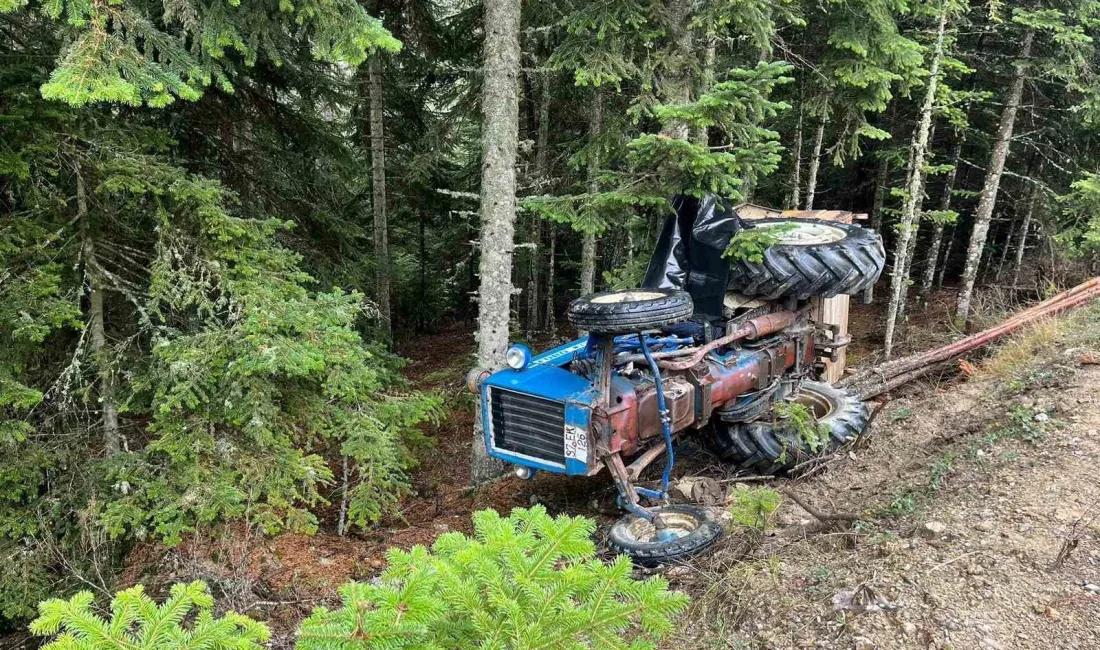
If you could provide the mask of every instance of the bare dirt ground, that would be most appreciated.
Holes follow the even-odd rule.
[[[668,647],[733,648],[1092,649],[1100,648],[1100,483],[1100,366],[1093,365],[1100,336],[1100,308],[1068,319],[1044,324],[1009,344],[983,364],[969,381],[955,380],[888,403],[876,421],[871,435],[814,477],[768,484],[794,493],[819,513],[855,515],[858,520],[829,528],[787,498],[774,516],[774,525],[753,543],[732,535],[721,550],[690,565],[671,570],[676,585],[694,595],[688,622]]]

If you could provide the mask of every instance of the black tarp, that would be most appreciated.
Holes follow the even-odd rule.
[[[733,236],[744,227],[735,210],[726,200],[710,195],[700,199],[680,194],[671,200],[676,213],[667,218],[655,249],[648,265],[642,286],[646,288],[665,288],[685,290],[692,296],[696,319],[710,321],[720,318],[729,274],[729,262],[721,256]]]

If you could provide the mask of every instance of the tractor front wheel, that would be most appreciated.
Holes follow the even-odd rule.
[[[568,310],[568,318],[571,324],[579,330],[602,334],[625,334],[663,329],[684,322],[690,318],[693,312],[693,303],[689,294],[683,291],[664,289],[636,289],[630,290],[604,292],[581,297],[571,303]]]
[[[651,509],[652,514],[661,520],[661,531],[654,523],[634,514],[629,514],[619,519],[612,527],[609,533],[608,543],[613,552],[629,555],[639,566],[652,567],[694,556],[716,543],[723,533],[722,525],[704,508],[686,505],[672,505]]]

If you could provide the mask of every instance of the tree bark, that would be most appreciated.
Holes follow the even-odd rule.
[[[419,274],[419,302],[420,308],[417,313],[417,318],[416,327],[418,332],[424,332],[427,328],[427,318],[423,307],[428,304],[427,289],[427,264],[426,225],[426,218],[424,212],[418,213],[418,240]]]
[[[540,75],[540,85],[535,165],[541,192],[549,178],[549,153],[548,148],[551,93],[551,77],[549,71],[543,71]]]
[[[691,72],[693,55],[692,46],[692,36],[690,25],[692,3],[681,0],[664,0],[667,32],[673,48],[667,60],[667,73],[662,82],[662,92],[666,103],[675,104],[686,104],[690,102],[692,81]],[[666,137],[683,140],[689,139],[690,131],[687,122],[676,121],[665,125],[660,134]]]
[[[548,223],[548,247],[547,276],[545,306],[544,310],[545,314],[545,329],[553,335],[555,334],[556,326],[556,322],[554,305],[555,297],[555,275],[556,253],[556,229],[554,223]]]
[[[961,289],[957,300],[955,320],[960,327],[964,326],[968,318],[975,284],[999,189],[1000,182],[1010,147],[1017,112],[1021,101],[1027,69],[1027,60],[1030,56],[1035,33],[1029,29],[1025,35],[1020,54],[1020,61],[1016,64],[1012,81],[1001,116],[985,181],[982,188],[968,247]]]
[[[905,316],[908,293],[911,282],[911,276],[920,227],[920,221],[924,211],[923,205],[928,178],[926,174],[922,174],[921,184],[916,209],[917,218],[914,223],[906,253],[906,258],[904,264],[904,279],[902,287],[902,297],[897,308],[897,319],[903,328],[906,322]],[[935,123],[933,123],[929,131],[928,142],[933,142],[935,137]]]
[[[537,117],[537,130],[535,154],[535,181],[539,192],[545,192],[549,178],[549,154],[548,150],[550,103],[550,73],[543,70],[540,74],[540,87]],[[532,247],[530,251],[529,283],[528,288],[527,332],[530,339],[542,324],[539,290],[541,272],[542,224],[538,215],[532,214]]]
[[[696,92],[697,97],[709,91],[714,84],[715,75],[716,45],[715,33],[708,31],[705,37],[705,44],[701,74]],[[709,146],[709,136],[707,127],[697,127],[692,139],[701,146]]]
[[[947,19],[947,10],[941,10],[932,62],[917,130],[913,136],[910,155],[911,167],[906,189],[906,197],[899,224],[891,283],[890,301],[888,306],[884,345],[884,357],[889,360],[892,354],[897,324],[903,311],[906,298],[910,262],[915,247],[925,174],[923,169],[932,126],[932,115],[940,70]]]
[[[97,259],[95,241],[90,220],[86,190],[80,162],[74,161],[76,187],[77,219],[81,227],[81,244],[86,283],[89,296],[89,308],[87,322],[89,341],[89,353],[96,367],[99,382],[98,393],[102,421],[104,446],[108,458],[119,455],[123,447],[119,428],[115,378],[106,357],[104,281]]]
[[[877,234],[883,235],[883,210],[886,191],[889,180],[889,158],[883,157],[880,161],[876,171],[873,200],[870,215],[871,227]],[[865,289],[863,297],[863,304],[873,304],[874,288],[874,283]]]
[[[920,284],[918,290],[918,296],[927,297],[931,289],[938,263],[946,222],[937,222],[934,226],[930,248]],[[950,210],[953,191],[961,156],[964,139],[957,130],[951,156],[952,166],[946,177],[940,204],[938,209],[942,212]]]
[[[823,116],[817,127],[814,138],[813,150],[808,171],[805,210],[812,210],[815,198],[818,175],[825,128],[828,120],[826,116]]]
[[[943,250],[936,274],[935,284],[936,288],[942,288],[947,267],[960,225],[957,223],[952,225],[947,241],[943,248]]]
[[[367,61],[367,93],[369,97],[369,147],[371,155],[373,231],[373,244],[375,256],[375,290],[381,333],[386,341],[392,341],[391,304],[391,266],[388,243],[388,223],[386,197],[385,144],[383,125],[383,99],[382,76],[379,55],[375,54]]]
[[[801,104],[799,110],[794,142],[792,150],[792,156],[793,164],[791,176],[791,192],[787,202],[788,209],[797,209],[800,202],[801,170],[801,166],[803,139],[803,117]]]
[[[484,79],[482,87],[482,150],[480,266],[478,337],[478,366],[494,370],[502,367],[509,336],[512,258],[514,251],[514,227],[516,211],[516,162],[518,131],[518,79],[520,68],[519,27],[520,29],[520,0],[484,0]],[[489,456],[484,443],[479,407],[475,419],[475,433],[471,463],[471,477],[476,485],[499,474],[503,465]]]
[[[989,282],[989,277],[990,269],[993,263],[992,261],[995,254],[995,246],[989,245],[983,247],[983,253],[978,265],[975,284],[984,284]],[[991,224],[990,231],[986,238],[987,242],[995,243],[1000,232],[1004,227],[997,224],[1003,219],[992,219]]]
[[[896,327],[906,296],[909,263],[914,246],[919,225],[919,208],[923,194],[924,174],[923,169],[932,126],[932,115],[940,70],[947,19],[947,9],[941,9],[933,57],[917,130],[913,137],[911,153],[912,167],[907,186],[907,194],[899,225],[887,318],[884,346],[885,359],[891,358]]]
[[[602,133],[602,94],[598,88],[594,88],[592,103],[589,114],[589,136],[591,151],[587,160],[588,191],[592,196],[600,192],[598,179],[599,169],[601,163],[599,149],[595,145]],[[597,252],[596,234],[592,232],[583,232],[581,264],[580,291],[581,296],[593,293],[595,289],[595,279]]]
[[[1033,187],[1031,196],[1018,235],[1018,239],[1012,277],[1012,286],[1016,287],[1018,283],[1027,241],[1028,233],[1035,210],[1040,196],[1041,190],[1037,183]],[[1042,172],[1042,163],[1041,161],[1038,175],[1041,176]]]
[[[532,213],[530,227],[530,241],[527,291],[526,330],[528,338],[532,338],[539,328],[540,324],[540,311],[541,305],[539,293],[539,276],[541,242],[541,220],[538,216]]]
[[[1015,239],[1017,223],[1016,219],[1012,219],[1008,225],[1008,232],[1005,238],[1003,247],[1002,247],[994,276],[994,282],[998,282],[1002,276],[1005,264],[1008,258],[1008,254],[1012,244]]]

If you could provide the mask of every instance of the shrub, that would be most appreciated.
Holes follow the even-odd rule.
[[[221,618],[213,615],[213,599],[202,582],[196,581],[189,584],[177,584],[172,587],[168,599],[159,606],[146,594],[141,585],[119,592],[111,602],[109,619],[102,618],[93,610],[94,595],[84,590],[68,600],[54,599],[40,603],[40,616],[31,623],[31,630],[35,635],[55,637],[42,650],[147,650],[169,648],[176,650],[260,650],[271,635],[265,625],[231,611]]]
[[[779,493],[772,489],[760,487],[734,491],[731,495],[731,500],[729,511],[735,524],[743,528],[764,532],[783,499]]]
[[[506,519],[491,509],[474,514],[474,538],[453,532],[439,537],[430,550],[420,545],[407,552],[391,548],[388,569],[376,584],[350,583],[342,588],[343,607],[333,610],[318,608],[300,627],[297,650],[315,650],[432,648],[442,650],[481,647],[520,650],[547,648],[647,648],[671,628],[672,620],[688,604],[686,595],[669,591],[664,578],[632,579],[632,563],[624,555],[607,564],[596,558],[591,536],[596,524],[582,517],[550,517],[543,508],[517,509]]]
[[[550,517],[542,507],[516,510],[506,519],[490,509],[474,514],[474,538],[455,532],[441,536],[430,550],[420,545],[409,551],[390,549],[388,570],[374,583],[349,583],[340,589],[344,606],[334,611],[318,607],[299,629],[296,650],[464,650],[477,647],[516,650],[579,648],[648,649],[671,629],[673,619],[688,605],[685,594],[670,591],[664,578],[633,579],[631,561],[623,555],[609,564],[597,559],[591,536],[596,523],[581,517]],[[213,601],[202,581],[172,586],[168,599],[159,606],[139,586],[119,592],[111,603],[109,619],[94,612],[94,596],[82,591],[68,600],[52,599],[40,604],[40,615],[30,626],[34,634],[53,637],[43,650],[259,650],[271,636],[266,626],[234,611],[215,618]]]

